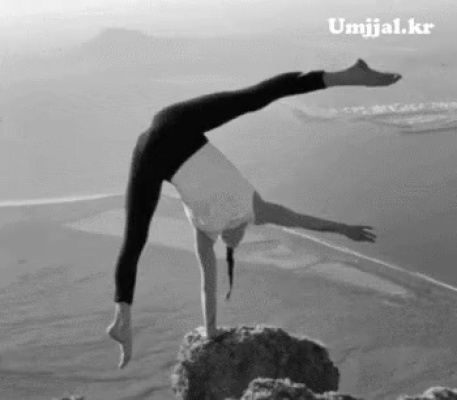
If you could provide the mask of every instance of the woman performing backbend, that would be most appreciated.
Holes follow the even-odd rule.
[[[206,139],[206,133],[244,114],[260,110],[274,101],[285,97],[337,86],[389,86],[402,78],[399,74],[378,72],[371,68],[360,58],[355,64],[344,70],[333,72],[318,70],[307,72],[290,72],[277,75],[245,88],[208,94],[168,106],[156,114],[149,129],[139,136],[132,157],[126,196],[126,218],[124,238],[115,270],[115,317],[106,332],[120,345],[121,355],[119,367],[124,368],[132,357],[132,333],[131,312],[139,257],[145,245],[151,220],[159,200],[163,180],[175,186],[181,197],[185,211],[194,228],[197,258],[201,269],[201,285],[202,309],[207,340],[215,338],[219,332],[216,325],[216,258],[213,246],[219,235],[226,244],[231,286],[233,267],[233,251],[241,242],[248,224],[269,224],[342,234],[355,241],[374,242],[376,237],[369,226],[354,226],[300,214],[280,205],[265,201],[232,163]]]

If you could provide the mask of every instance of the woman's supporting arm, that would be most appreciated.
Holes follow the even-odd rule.
[[[207,338],[211,338],[215,336],[217,332],[216,322],[217,314],[217,299],[216,295],[217,291],[217,262],[214,247],[214,241],[199,229],[196,229],[196,243],[197,253],[201,269],[201,298],[203,315]]]

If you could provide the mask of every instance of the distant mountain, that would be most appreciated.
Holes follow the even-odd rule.
[[[7,60],[0,66],[7,81],[31,78],[58,78],[63,75],[87,73],[109,69],[130,69],[147,68],[157,77],[181,74],[191,74],[218,73],[242,75],[250,71],[258,71],[258,73],[283,70],[300,64],[301,59],[306,60],[306,51],[303,46],[267,36],[247,36],[206,38],[180,37],[160,37],[152,36],[133,30],[110,28],[103,31],[90,40],[67,49],[40,56],[30,56]]]

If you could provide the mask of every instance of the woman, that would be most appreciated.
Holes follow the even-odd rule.
[[[107,332],[121,346],[121,359],[119,367],[124,368],[130,360],[132,352],[132,336],[131,313],[138,261],[146,241],[150,223],[160,197],[162,181],[167,181],[174,185],[180,194],[187,215],[194,226],[197,255],[202,275],[202,306],[207,338],[212,340],[218,333],[216,326],[216,259],[213,246],[219,235],[226,244],[230,278],[232,284],[233,251],[242,240],[247,224],[268,224],[339,233],[357,241],[374,242],[375,236],[368,226],[352,226],[299,214],[282,206],[265,201],[229,160],[207,140],[205,133],[249,112],[254,112],[283,97],[305,93],[335,86],[388,86],[398,81],[402,76],[391,73],[382,73],[371,69],[361,58],[354,65],[345,70],[335,72],[313,71],[307,73],[295,72],[281,74],[242,89],[215,93],[198,97],[166,107],[156,114],[150,128],[140,136],[134,149],[126,195],[126,221],[123,243],[115,270],[115,317]]]

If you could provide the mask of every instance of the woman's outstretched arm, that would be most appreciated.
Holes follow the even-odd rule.
[[[269,223],[285,227],[296,227],[308,230],[337,233],[346,236],[352,240],[357,241],[375,242],[376,237],[375,233],[368,231],[374,228],[370,226],[360,225],[350,225],[334,221],[319,218],[296,212],[282,205],[263,200],[257,191],[254,195],[254,203],[255,224],[260,225]]]

